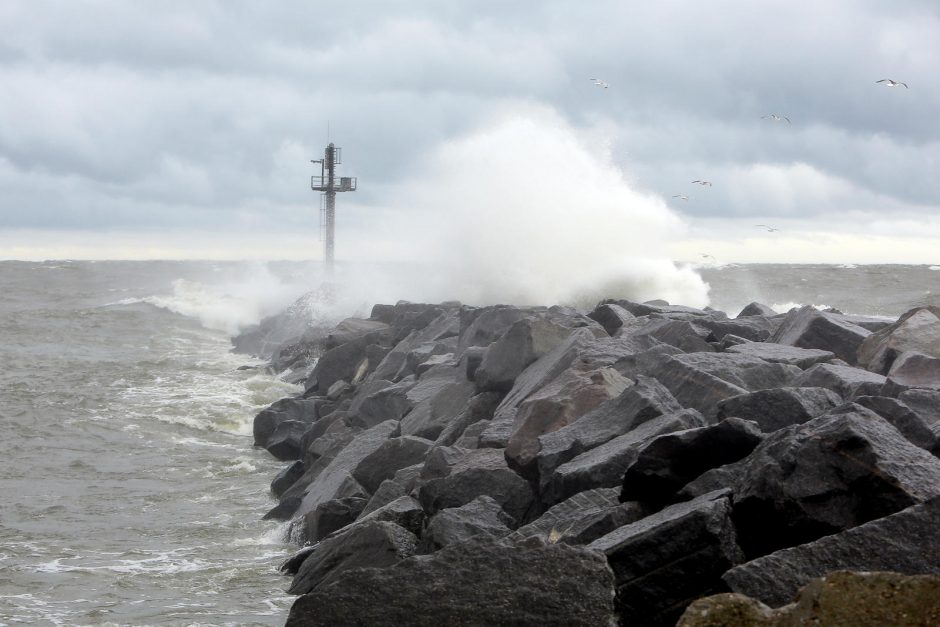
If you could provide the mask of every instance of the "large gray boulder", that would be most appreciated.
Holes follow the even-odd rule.
[[[598,305],[592,312],[588,314],[588,317],[596,321],[612,336],[626,323],[635,319],[635,316],[625,309],[618,305],[611,303]]]
[[[933,498],[894,514],[812,542],[770,554],[732,568],[722,578],[732,590],[755,598],[775,608],[791,601],[799,589],[814,579],[834,570],[891,571],[912,575],[940,574],[940,541],[936,532],[940,527],[940,498]]]
[[[501,450],[495,449],[479,449],[466,452],[448,471],[445,476],[429,479],[418,488],[418,499],[428,513],[433,514],[443,509],[465,505],[480,496],[491,496],[517,523],[523,522],[535,498],[529,483],[509,468]]]
[[[372,521],[394,523],[406,529],[417,536],[423,532],[426,515],[420,504],[412,496],[403,495],[371,510],[362,512],[353,524],[356,525]]]
[[[399,380],[413,373],[414,361],[409,363],[409,356],[422,347],[429,346],[432,354],[436,351],[435,347],[443,340],[456,336],[459,331],[459,313],[455,310],[442,311],[437,317],[424,326],[417,327],[418,318],[405,322],[399,327],[395,327],[399,332],[405,329],[410,329],[409,333],[400,339],[391,350],[376,367],[373,374],[374,378],[395,381]],[[394,314],[387,319],[395,320]]]
[[[382,379],[373,379],[363,384],[354,396],[347,412],[347,420],[349,424],[363,428],[370,428],[388,420],[401,420],[414,406],[414,400],[407,395],[410,389],[415,386],[414,380],[411,378],[395,383]]]
[[[905,391],[898,395],[898,400],[902,402],[913,411],[916,413],[937,433],[936,429],[940,426],[940,391],[916,388]]]
[[[890,423],[912,443],[935,454],[940,456],[940,440],[937,433],[932,429],[932,424],[900,400],[888,397],[872,396],[858,397],[854,402],[876,413],[884,418]]]
[[[832,390],[847,400],[851,400],[858,396],[868,396],[879,395],[887,380],[884,376],[851,366],[832,364],[817,364],[804,372],[793,381],[792,385],[799,387],[820,387]]]
[[[810,349],[819,349],[833,352],[838,358],[854,365],[857,361],[859,348],[871,332],[864,328],[841,319],[835,315],[819,311],[810,305],[790,311],[783,320],[780,326],[769,341],[775,343]]]
[[[604,552],[614,573],[617,589],[617,607],[623,624],[658,626],[674,625],[688,603],[699,597],[724,590],[721,575],[729,568],[743,561],[743,555],[736,542],[734,526],[730,518],[731,505],[725,493],[717,492],[703,496],[691,501],[670,506],[657,513],[620,528],[592,542],[587,548]]]
[[[365,568],[379,568],[392,565],[414,554],[417,538],[409,531],[393,523],[380,521],[372,521],[350,526],[347,530],[320,542],[298,568],[288,592],[292,594],[304,594],[336,580],[344,571]]]
[[[940,494],[940,460],[910,442],[884,418],[858,405],[851,404],[802,424],[780,430],[768,436],[744,462],[745,468],[734,488],[734,516],[740,543],[750,558],[814,540],[896,512]]]
[[[546,319],[532,317],[518,320],[498,339],[489,345],[481,363],[475,371],[475,380],[479,391],[495,391],[508,392],[524,369],[553,349],[571,334],[571,329]]]
[[[496,392],[484,392],[471,397],[458,416],[452,420],[443,429],[434,444],[442,446],[450,446],[455,444],[464,437],[469,427],[476,424],[481,431],[484,427],[485,423],[491,420],[497,407],[502,400],[503,394]],[[480,430],[475,434],[478,438]]]
[[[362,489],[353,477],[360,464],[383,445],[387,439],[400,436],[398,421],[387,421],[358,434],[341,449],[336,455],[308,485],[297,513],[300,516],[314,510],[320,503],[347,496],[351,496],[350,492],[354,486]]]
[[[761,303],[754,301],[752,301],[738,313],[737,318],[742,318],[754,316],[773,317],[777,316],[777,312],[770,307]]]
[[[377,320],[356,318],[346,318],[338,323],[321,338],[321,346],[324,350],[328,350],[371,334],[377,335],[390,328],[388,324]]]
[[[606,367],[590,370],[574,367],[563,372],[553,381],[527,398],[516,412],[514,430],[506,446],[505,455],[511,466],[525,476],[534,477],[537,472],[535,461],[540,450],[539,437],[546,433],[555,431],[577,421],[603,403],[621,395],[633,382],[612,368]]]
[[[752,342],[763,342],[771,336],[778,326],[777,322],[765,316],[757,315],[744,317],[740,316],[734,319],[729,319],[723,314],[711,314],[696,319],[694,324],[698,326],[709,330],[714,341],[722,341],[726,336],[731,335],[747,339]]]
[[[257,414],[253,421],[254,446],[266,447],[269,439],[282,421],[298,421],[310,426],[321,417],[320,408],[323,403],[322,399],[285,398],[277,401]]]
[[[727,347],[726,352],[752,356],[774,363],[780,363],[798,366],[804,370],[818,363],[829,361],[835,357],[834,352],[822,350],[802,348],[767,342],[753,341],[746,343]]]
[[[470,540],[478,537],[501,538],[511,533],[510,527],[516,524],[504,511],[500,505],[492,497],[483,495],[460,507],[444,509],[433,516],[422,534],[421,543],[421,552],[429,553],[449,545]]]
[[[828,389],[819,387],[783,387],[756,391],[726,399],[718,403],[719,418],[734,417],[756,422],[763,432],[772,432],[791,425],[800,424],[825,413],[842,404],[842,396]]]
[[[264,448],[277,459],[284,461],[300,460],[303,456],[303,450],[301,445],[304,434],[310,427],[309,423],[293,420],[286,420],[279,423],[273,433],[268,437]]]
[[[312,512],[308,512],[304,517],[304,537],[311,543],[315,543],[330,534],[346,526],[356,520],[369,500],[364,495],[341,498],[320,503]]]
[[[366,568],[346,572],[337,577],[333,585],[323,586],[297,600],[291,609],[286,625],[292,627],[311,625],[410,625],[434,627],[445,625],[536,625],[557,626],[582,625],[602,626],[615,624],[613,578],[602,554],[563,544],[511,544],[482,540],[451,545],[429,556],[407,559],[389,568]]]
[[[669,355],[650,351],[636,366],[643,373],[656,378],[668,389],[681,405],[698,409],[709,421],[717,417],[719,402],[755,390],[788,386],[802,371],[794,366],[770,363],[755,357],[725,353],[700,353]]]
[[[940,358],[928,355],[915,351],[906,351],[895,359],[887,375],[886,390],[893,395],[912,388],[922,388],[940,391]]]
[[[626,433],[647,421],[661,415],[681,411],[682,407],[665,387],[655,379],[638,376],[636,385],[626,388],[619,396],[603,403],[571,424],[538,438],[539,448],[536,463],[539,477],[550,477],[556,468],[584,452]]]
[[[415,386],[408,391],[407,396],[415,404],[412,410],[401,420],[401,430],[403,434],[416,436],[435,441],[447,426],[463,412],[476,392],[474,384],[463,377],[462,371],[456,366],[441,365],[433,368],[424,373]]]
[[[901,353],[912,350],[935,357],[940,357],[940,307],[924,307],[910,310],[904,314],[893,324],[870,335],[859,348],[859,365],[873,372],[886,375],[896,359]]]
[[[354,478],[370,493],[374,493],[382,482],[393,477],[398,470],[423,462],[433,443],[428,440],[412,436],[405,436],[389,438],[383,442],[373,451],[364,457],[356,466],[352,473]]]
[[[544,504],[557,503],[579,492],[595,488],[605,488],[623,485],[624,472],[635,461],[641,449],[654,438],[663,434],[701,426],[706,423],[700,413],[692,409],[688,409],[655,417],[611,440],[584,452],[556,468],[550,475],[540,477],[541,499]]]
[[[390,329],[368,333],[324,352],[320,357],[306,381],[306,389],[315,390],[320,394],[326,394],[333,384],[341,380],[353,384],[361,383],[376,367],[386,355],[392,341]]]
[[[666,433],[653,437],[641,446],[622,477],[621,501],[640,501],[666,503],[674,500],[676,492],[706,471],[739,461],[750,453],[764,438],[758,425],[750,421],[732,417],[724,420],[715,425],[701,426]]]
[[[578,358],[580,350],[594,342],[595,336],[589,329],[577,329],[569,335],[567,339],[541,358],[537,360],[525,369],[495,411],[494,416],[480,438],[480,446],[485,447],[505,448],[515,428],[515,418],[520,405],[532,394],[554,380]]]

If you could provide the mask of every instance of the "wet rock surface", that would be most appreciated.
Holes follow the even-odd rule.
[[[565,307],[468,307],[457,303],[376,305],[369,318],[350,318],[333,327],[292,324],[302,331],[293,339],[278,336],[275,322],[244,337],[241,347],[266,345],[274,368],[290,367],[305,391],[262,410],[254,422],[255,444],[291,462],[271,483],[277,502],[268,517],[289,521],[296,540],[310,543],[286,564],[297,599],[288,624],[676,624],[783,624],[779,608],[805,587],[793,610],[819,618],[806,599],[832,601],[834,579],[814,579],[836,570],[896,570],[909,575],[937,575],[940,478],[940,373],[933,335],[939,323],[934,307],[915,309],[894,322],[802,308],[782,315],[754,302],[733,319],[721,312],[652,301],[607,300],[588,313]],[[908,590],[901,580],[851,581],[838,579],[846,595],[874,589]],[[747,595],[709,596],[730,589]]]

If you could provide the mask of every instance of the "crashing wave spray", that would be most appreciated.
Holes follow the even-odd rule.
[[[692,268],[674,265],[665,252],[669,240],[681,236],[686,226],[661,198],[633,190],[605,155],[595,154],[558,115],[542,109],[526,110],[440,147],[425,160],[419,176],[400,187],[395,196],[408,199],[408,207],[393,207],[369,226],[386,239],[400,243],[401,258],[416,264],[408,276],[348,277],[352,288],[379,295],[394,287],[394,298],[429,301],[458,299],[469,304],[550,304],[559,303],[591,306],[604,297],[644,300],[658,298],[694,306],[707,305],[708,286]]]

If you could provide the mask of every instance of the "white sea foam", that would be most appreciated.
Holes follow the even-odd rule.
[[[792,309],[804,307],[806,304],[793,302],[788,302],[784,303],[775,303],[770,306],[775,311],[782,313],[786,313]],[[811,304],[813,308],[821,311],[827,309],[831,308],[830,305],[822,304]]]
[[[940,266],[936,265],[932,266],[928,266],[930,267],[927,269],[934,271],[940,271]]]

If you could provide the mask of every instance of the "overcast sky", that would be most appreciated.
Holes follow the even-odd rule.
[[[461,188],[511,214],[507,189],[535,197],[542,187],[573,205],[569,228],[587,219],[608,188],[627,186],[609,194],[646,211],[663,213],[676,236],[662,240],[673,258],[693,259],[705,253],[726,261],[883,261],[940,263],[940,2],[930,0],[585,1],[360,0],[356,2],[256,1],[0,0],[0,258],[89,257],[317,257],[318,197],[308,188],[313,165],[329,137],[344,149],[341,174],[359,176],[359,191],[339,198],[339,257],[402,255],[402,236],[390,236],[389,223],[412,232],[431,210],[445,217]],[[885,77],[905,82],[909,88],[876,84]],[[569,149],[573,166],[562,156],[541,153]],[[523,215],[534,223],[540,214],[535,206]],[[602,78],[610,88],[596,87],[589,78]],[[532,140],[541,133],[558,141]],[[781,229],[771,234],[756,223]]]

